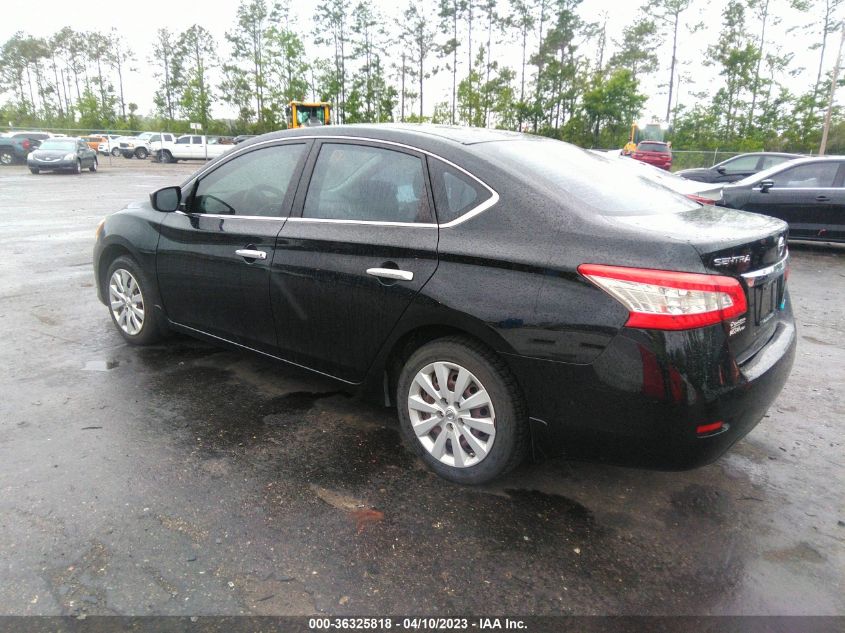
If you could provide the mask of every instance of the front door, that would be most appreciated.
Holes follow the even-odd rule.
[[[169,319],[178,324],[253,348],[270,352],[275,351],[276,339],[269,290],[270,266],[273,259],[276,238],[288,215],[296,184],[307,154],[309,143],[301,141],[261,147],[234,156],[200,177],[194,184],[182,212],[168,214],[162,224],[157,254],[157,272],[162,302]]]
[[[309,186],[300,188],[292,216],[283,228],[276,243],[271,290],[281,356],[291,361],[352,383],[361,381],[379,350],[407,307],[431,276],[437,265],[438,229],[434,221],[427,183],[425,157],[412,151],[388,145],[330,140],[319,143],[305,171],[311,174]]]

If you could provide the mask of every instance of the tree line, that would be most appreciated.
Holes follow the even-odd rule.
[[[26,126],[96,129],[167,129],[184,132],[192,120],[217,133],[259,133],[285,127],[285,106],[292,100],[315,98],[333,102],[336,123],[423,121],[531,131],[588,146],[615,147],[624,143],[632,122],[642,115],[647,98],[642,86],[658,84],[666,96],[665,113],[675,148],[779,149],[807,152],[817,150],[831,78],[825,71],[836,52],[832,36],[842,25],[843,0],[723,0],[719,30],[704,34],[701,13],[711,7],[709,0],[647,0],[620,33],[608,32],[606,15],[598,21],[585,21],[578,13],[581,0],[410,0],[398,21],[389,19],[366,1],[325,0],[308,25],[300,24],[281,1],[241,0],[225,38],[230,53],[221,57],[222,43],[197,23],[180,32],[159,28],[150,53],[134,52],[120,32],[79,32],[67,27],[45,39],[17,32],[0,48],[1,121]],[[125,96],[125,88],[142,66],[156,77],[155,112],[142,115]],[[694,84],[700,64],[719,80],[682,99],[682,90]],[[836,111],[829,149],[845,152],[845,122]],[[797,69],[793,61],[797,46],[811,49],[818,61],[817,68]],[[788,39],[771,35],[787,10],[804,18],[787,30]],[[706,36],[712,39],[703,56],[691,60],[688,43]],[[807,89],[796,93],[787,88],[785,79],[800,72]],[[431,90],[435,74],[449,86],[445,101]],[[237,115],[235,120],[214,118],[221,106]]]

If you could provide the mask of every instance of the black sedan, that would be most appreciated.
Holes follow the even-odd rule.
[[[789,224],[791,238],[826,241],[845,241],[845,156],[831,156],[799,159],[765,171],[735,184],[724,187],[720,204],[732,208],[764,214],[784,220]]]
[[[800,157],[800,155],[795,154],[771,152],[757,152],[742,154],[735,156],[708,168],[697,168],[681,170],[675,173],[685,178],[708,183],[728,183],[735,182],[769,168]]]
[[[786,224],[776,219],[699,204],[580,149],[558,141],[505,132],[422,126],[334,126],[268,134],[241,144],[178,186],[164,188],[108,217],[99,227],[93,256],[97,290],[119,332],[129,343],[148,344],[173,330],[259,354],[327,376],[373,400],[395,404],[407,444],[439,475],[463,483],[482,483],[514,467],[530,452],[677,469],[711,462],[752,429],[780,391],[792,366],[796,338],[786,281]]]
[[[98,168],[97,152],[91,149],[85,141],[75,138],[60,137],[48,139],[42,142],[39,148],[30,153],[27,158],[27,164],[32,174],[37,174],[43,171],[69,171],[79,174],[86,168],[95,173]]]

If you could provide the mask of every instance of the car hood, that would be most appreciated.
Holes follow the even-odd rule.
[[[59,159],[70,153],[75,154],[75,150],[47,150],[37,149],[32,152],[32,155],[36,158],[42,158],[40,159],[48,158]]]

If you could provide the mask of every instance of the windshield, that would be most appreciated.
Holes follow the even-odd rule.
[[[484,143],[486,154],[507,169],[516,170],[527,179],[571,199],[573,208],[604,215],[651,215],[681,212],[698,208],[698,204],[612,159],[602,157],[564,142],[538,139],[532,140]]]
[[[637,150],[642,151],[647,151],[664,153],[668,153],[669,149],[667,145],[661,143],[649,142],[642,142],[638,144]]]
[[[146,132],[137,135],[137,138],[145,140],[150,139],[151,136],[153,136],[153,133]]]
[[[300,105],[296,107],[297,117],[299,125],[305,125],[308,123],[314,123],[325,124],[323,106],[302,106]]]
[[[75,151],[76,147],[76,143],[74,141],[60,140],[46,140],[40,144],[39,149],[48,150]]]

